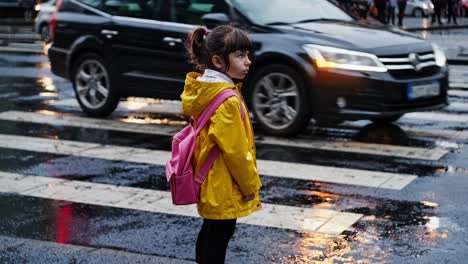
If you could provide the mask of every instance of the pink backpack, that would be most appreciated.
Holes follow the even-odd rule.
[[[192,158],[197,135],[202,129],[215,111],[223,101],[232,96],[239,96],[231,89],[225,89],[216,96],[203,112],[200,117],[198,124],[194,117],[190,117],[190,123],[173,137],[172,144],[172,158],[166,164],[166,177],[171,189],[173,204],[178,205],[187,205],[199,202],[200,187],[221,151],[218,146],[213,147],[210,151],[206,160],[201,168],[197,177],[194,177],[194,169],[192,165]],[[241,104],[241,112],[242,120],[244,117],[244,110],[242,102]]]

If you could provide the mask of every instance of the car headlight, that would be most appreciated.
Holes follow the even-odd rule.
[[[447,65],[446,64],[447,60],[443,50],[437,45],[436,44],[432,44],[433,49],[436,63],[439,67],[443,67]]]
[[[422,3],[422,8],[425,9],[429,8],[428,7],[428,6],[425,2],[423,5]]]
[[[350,70],[363,71],[386,72],[387,68],[382,64],[374,54],[372,54],[325,46],[310,44],[303,45],[303,47],[307,53],[314,61],[318,68],[333,68]]]

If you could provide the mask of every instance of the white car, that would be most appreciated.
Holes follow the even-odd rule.
[[[430,0],[407,0],[407,5],[405,11],[405,15],[407,15],[417,17],[423,17],[432,15],[434,12],[434,6]]]
[[[55,10],[56,0],[45,0],[40,3],[41,4],[36,5],[35,10],[39,12],[35,20],[35,28],[36,32],[40,34],[43,41],[48,42],[50,41],[50,37],[49,22],[52,15]]]

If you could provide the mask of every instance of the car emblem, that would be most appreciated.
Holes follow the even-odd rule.
[[[409,61],[415,69],[417,71],[421,70],[420,63],[419,55],[415,53],[410,53],[408,57]]]

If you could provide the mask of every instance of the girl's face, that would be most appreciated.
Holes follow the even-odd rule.
[[[230,67],[226,74],[232,78],[241,80],[244,79],[248,72],[250,67],[251,63],[248,56],[249,55],[249,51],[245,50],[245,51],[238,50],[229,54],[229,63]]]

